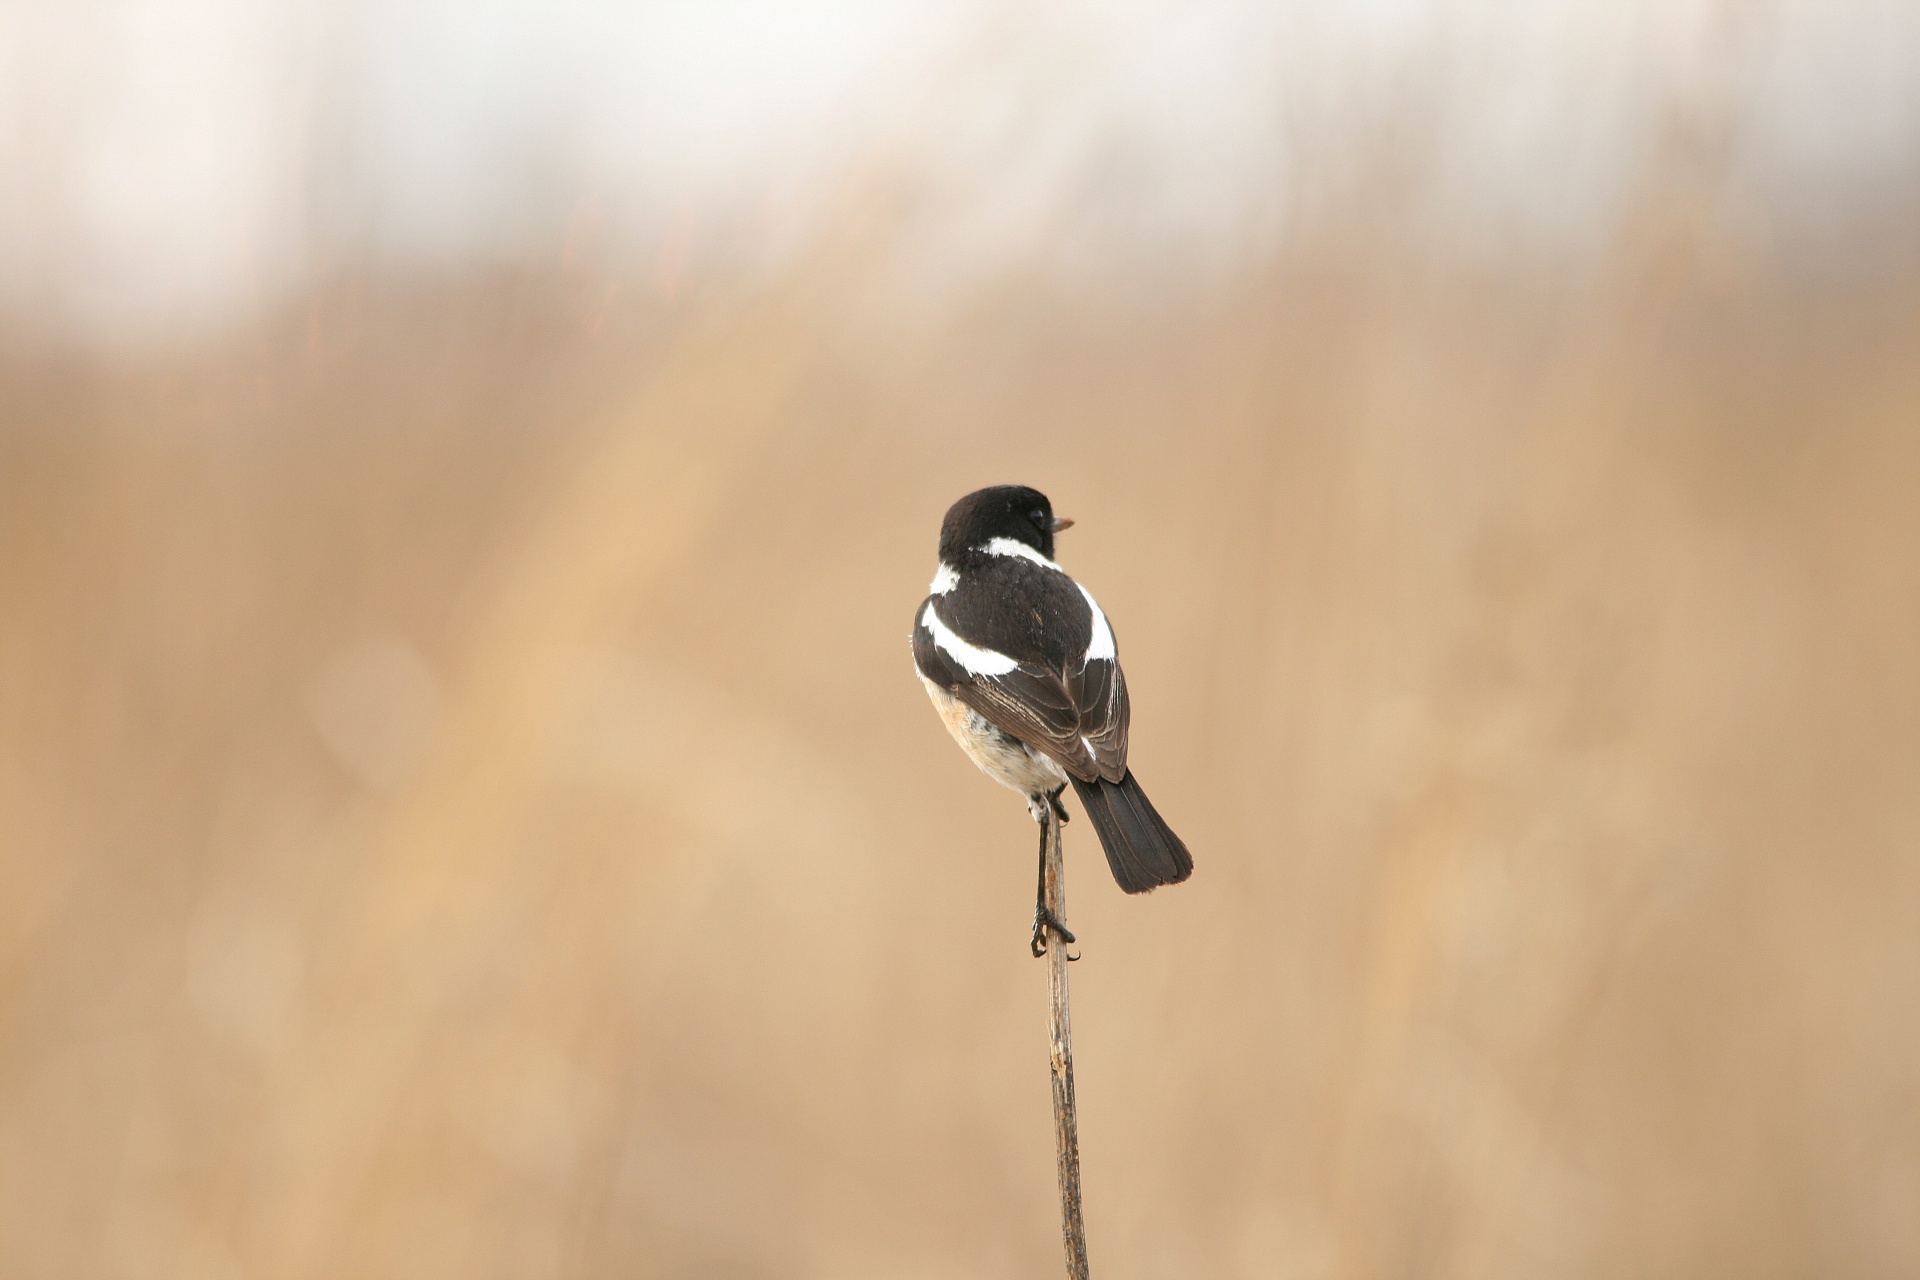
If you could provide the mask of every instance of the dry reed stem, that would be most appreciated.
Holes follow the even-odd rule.
[[[1048,960],[1050,1067],[1056,1143],[1056,1165],[1061,1197],[1062,1231],[1069,1280],[1088,1280],[1089,1272],[1082,1207],[1075,1096],[1074,1092],[1067,965],[1069,960],[1064,942],[1050,930],[1045,934]],[[1061,822],[1050,814],[1043,827],[1046,839],[1044,866],[1045,904],[1056,920],[1065,921],[1063,844]]]

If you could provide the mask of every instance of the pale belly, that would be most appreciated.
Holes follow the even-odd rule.
[[[922,683],[953,737],[981,770],[996,781],[1026,796],[1052,791],[1068,782],[1068,776],[1051,758],[1001,731],[971,708],[922,676]]]

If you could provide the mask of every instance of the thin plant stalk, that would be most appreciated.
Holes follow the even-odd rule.
[[[1081,1187],[1072,1057],[1066,944],[1050,929],[1045,934],[1048,961],[1050,1066],[1056,1145],[1056,1165],[1060,1191],[1063,1239],[1069,1280],[1088,1280],[1089,1272],[1081,1199]],[[1045,823],[1044,900],[1056,920],[1065,921],[1064,866],[1061,822],[1051,813]]]

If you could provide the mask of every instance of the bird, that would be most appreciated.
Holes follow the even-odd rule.
[[[1054,560],[1055,535],[1074,523],[1055,515],[1047,495],[1024,485],[1000,485],[971,492],[952,504],[941,524],[936,572],[916,616],[911,645],[918,676],[954,739],[984,774],[1026,797],[1029,811],[1041,828],[1041,864],[1031,947],[1034,956],[1044,955],[1049,928],[1069,945],[1077,941],[1045,903],[1045,858],[1050,820],[1067,820],[1060,796],[1070,782],[1098,835],[1112,873],[1121,890],[1133,895],[1187,879],[1194,867],[1189,851],[1152,805],[1128,766],[1130,702],[1112,627],[1094,597]]]

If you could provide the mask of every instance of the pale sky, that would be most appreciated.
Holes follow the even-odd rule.
[[[1420,217],[1438,241],[1470,255],[1579,254],[1603,236],[1641,164],[1678,117],[1717,141],[1731,187],[1775,237],[1831,249],[1920,190],[1920,5],[1879,0],[1732,5],[1654,0],[1114,3],[870,0],[637,3],[608,0],[0,0],[0,306],[58,330],[123,343],[240,323],[346,259],[441,267],[535,251],[583,217],[640,257],[691,224],[715,251],[773,260],[802,248],[851,177],[883,170],[922,192],[929,252],[971,271],[1030,253],[1241,259],[1281,235],[1305,201],[1383,136],[1418,156]]]

